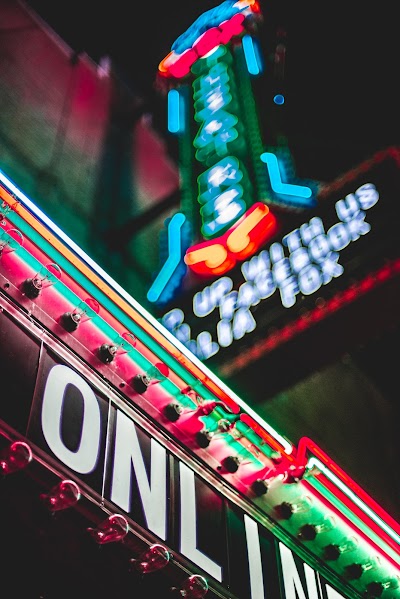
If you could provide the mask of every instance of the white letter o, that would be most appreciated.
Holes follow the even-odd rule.
[[[83,378],[67,366],[57,365],[50,370],[43,395],[42,416],[42,428],[45,439],[53,453],[68,467],[81,474],[87,474],[93,470],[97,462],[99,451],[101,424],[101,416],[98,401],[93,391]],[[82,394],[84,407],[80,442],[77,451],[72,451],[66,447],[60,435],[61,429],[62,410],[65,391],[68,384],[74,385]]]

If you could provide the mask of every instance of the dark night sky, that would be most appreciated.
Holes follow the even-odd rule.
[[[261,79],[257,103],[266,137],[268,133],[268,124],[277,112],[272,100],[274,87],[272,55],[276,44],[276,32],[280,27],[286,31],[287,49],[285,74],[286,102],[279,115],[281,127],[294,157],[298,175],[326,182],[345,172],[380,149],[400,143],[398,109],[400,94],[397,90],[398,52],[395,31],[394,7],[379,14],[376,3],[368,5],[357,0],[329,4],[312,0],[302,3],[285,0],[260,0],[264,20],[259,36],[264,55],[265,69]],[[174,40],[203,12],[218,5],[218,1],[208,0],[197,2],[181,0],[149,6],[147,11],[142,5],[118,0],[102,3],[70,1],[29,0],[28,4],[76,51],[84,51],[96,61],[102,56],[109,55],[121,77],[147,100],[155,115],[166,113],[166,102],[153,87],[159,62],[167,55]]]

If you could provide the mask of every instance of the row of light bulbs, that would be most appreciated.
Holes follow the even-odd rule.
[[[40,495],[40,499],[49,511],[53,513],[70,508],[76,505],[82,496],[79,487],[74,480],[65,479],[61,481],[48,492]],[[120,542],[129,534],[129,525],[127,519],[122,514],[111,514],[95,527],[88,527],[87,531],[97,544],[101,545]],[[29,445],[25,441],[18,440],[13,442],[0,452],[0,472],[5,476],[26,468],[33,459],[33,453]],[[130,558],[130,566],[142,575],[148,574],[163,568],[169,563],[171,556],[170,552],[162,544],[154,543],[137,558]],[[204,597],[208,590],[208,582],[203,576],[193,575],[184,580],[181,588],[172,587],[172,591],[187,599]],[[336,561],[342,554],[357,550],[358,542],[356,538],[349,538],[337,544],[330,543],[323,547],[323,556],[326,561]],[[298,539],[305,541],[314,541],[317,535],[330,531],[334,525],[333,518],[328,518],[322,523],[317,525],[309,523],[302,525],[298,532]],[[293,514],[308,511],[311,507],[311,498],[305,497],[294,503],[284,502],[274,507],[279,517],[285,519],[291,518]],[[379,566],[379,558],[362,562],[355,562],[345,566],[344,575],[348,581],[360,579],[364,572],[375,569]],[[385,589],[398,587],[398,581],[391,579],[384,581],[376,581],[370,582],[366,589],[368,597],[379,597]]]
[[[55,284],[61,277],[62,273],[60,267],[55,263],[45,264],[35,275],[23,281],[20,288],[22,293],[28,298],[33,300],[37,299],[43,290]],[[82,301],[72,310],[61,315],[60,323],[65,330],[72,333],[82,324],[93,318],[99,313],[100,305],[94,298],[89,297]],[[98,356],[101,361],[107,364],[111,363],[117,356],[132,351],[136,344],[136,337],[128,331],[121,335],[117,335],[113,343],[105,343],[98,348]],[[165,364],[159,362],[151,367],[143,374],[136,375],[132,381],[132,386],[137,393],[144,393],[150,385],[156,384],[168,376],[169,370]],[[0,258],[6,254],[17,250],[23,243],[23,235],[18,229],[3,229],[0,233]]]
[[[195,408],[188,408],[175,401],[168,404],[164,409],[164,414],[169,421],[175,422],[184,414],[190,412],[196,413],[198,417],[209,415],[217,407],[222,407],[226,413],[227,407],[223,402],[203,399],[189,387],[180,392],[192,398]],[[269,469],[267,475],[254,481],[252,491],[259,497],[267,493],[271,487],[278,483],[296,483],[305,475],[305,466],[286,465],[285,467]],[[35,275],[24,280],[21,286],[22,293],[31,300],[37,299],[44,289],[53,285],[61,278],[61,269],[56,263],[50,263],[43,266]],[[68,508],[75,504],[80,498],[80,490],[74,481],[65,480],[60,482],[50,493],[40,497],[51,511]],[[100,544],[122,540],[129,530],[129,526],[124,516],[114,513],[96,528],[87,529],[93,538]],[[94,298],[86,298],[73,309],[61,315],[60,323],[65,330],[72,333],[83,323],[95,317],[99,311],[99,303]],[[136,344],[136,338],[129,332],[117,336],[111,343],[104,343],[98,349],[98,357],[104,364],[109,364],[118,356],[132,351]],[[196,433],[196,441],[199,447],[206,448],[215,437],[226,434],[234,434],[235,424],[241,417],[231,413],[217,422],[212,428],[204,428]],[[158,362],[150,367],[144,374],[135,374],[130,384],[137,393],[144,394],[151,385],[159,383],[169,375],[169,369],[164,363]],[[24,467],[33,457],[28,445],[23,442],[16,442],[10,446],[8,458],[0,461],[0,471],[3,475]],[[3,229],[0,233],[0,259],[6,254],[16,250],[23,244],[23,235],[16,229]],[[203,597],[208,588],[207,583],[202,577],[190,577],[187,583],[188,589],[181,588],[181,595],[188,597]],[[356,546],[356,539],[326,546],[323,554],[326,561],[336,561],[341,554]],[[298,532],[298,538],[303,541],[313,541],[319,533],[326,531],[329,519],[323,524],[304,524]],[[347,565],[344,575],[349,580],[355,580],[361,577],[364,571],[376,567],[375,561]],[[276,514],[282,519],[287,520],[295,513],[301,510],[301,502],[296,504],[285,502],[275,507]],[[222,462],[221,466],[227,473],[235,473],[244,462],[243,455],[228,455]],[[369,596],[379,598],[384,589],[392,587],[395,583],[391,581],[370,583]],[[149,549],[148,553],[154,549],[153,555],[154,563],[161,563],[161,558],[157,561],[161,546],[155,545]],[[189,587],[192,583],[206,589],[203,595],[198,589],[192,595]],[[136,564],[143,564],[147,563],[144,555],[137,560],[131,560]],[[168,561],[164,557],[163,562],[165,566]]]
[[[81,492],[77,483],[69,479],[63,479],[48,492],[40,494],[40,499],[43,504],[50,512],[54,513],[74,507],[81,498]],[[130,531],[127,519],[121,514],[116,513],[110,515],[94,527],[87,527],[87,532],[98,545],[122,542]],[[165,568],[171,560],[171,554],[165,546],[155,542],[137,557],[129,560],[130,568],[143,576]],[[28,467],[33,458],[33,453],[30,447],[26,442],[18,440],[13,442],[0,452],[0,472],[4,477]],[[205,596],[208,591],[208,581],[200,575],[191,575],[184,580],[180,587],[171,587],[170,591],[175,595],[188,599],[200,599]]]
[[[188,386],[180,392],[190,397],[195,405],[194,409],[186,408],[177,401],[169,403],[164,410],[164,414],[169,421],[176,422],[183,414],[191,411],[196,412],[198,416],[207,416],[218,406],[226,410],[228,409],[223,402],[203,399]],[[61,278],[61,269],[56,263],[45,264],[34,276],[23,281],[20,288],[25,296],[33,300],[37,299],[44,289],[53,285]],[[65,312],[60,318],[60,323],[65,330],[72,333],[83,323],[95,317],[99,312],[100,306],[96,299],[88,297],[77,305],[73,310]],[[118,336],[110,343],[104,343],[98,349],[97,354],[102,363],[109,364],[118,356],[132,351],[136,344],[136,337],[128,331]],[[130,383],[133,389],[140,394],[145,393],[150,386],[159,383],[169,375],[169,368],[163,362],[158,362],[150,367],[144,374],[135,374]],[[199,431],[196,435],[196,441],[199,447],[206,448],[214,437],[233,431],[235,423],[240,417],[228,418],[220,419],[215,429],[206,429]],[[6,252],[11,252],[18,248],[22,243],[23,238],[21,233],[14,228],[7,231],[3,230],[0,235],[0,257]],[[243,461],[242,456],[227,456],[222,465],[225,470],[230,473],[235,473]]]
[[[175,422],[184,414],[191,411],[196,412],[197,416],[207,416],[217,407],[223,408],[225,412],[229,409],[222,401],[208,400],[201,397],[190,387],[181,390],[181,394],[187,395],[195,406],[195,409],[187,408],[178,401],[171,402],[164,409],[164,415],[170,422]],[[45,264],[34,276],[23,281],[20,287],[23,294],[30,299],[37,299],[44,289],[53,285],[61,278],[61,269],[56,263]],[[100,306],[96,299],[88,297],[71,310],[62,314],[59,321],[65,330],[71,333],[77,330],[80,325],[93,318],[99,313]],[[104,343],[97,350],[98,357],[104,364],[110,364],[117,356],[131,352],[136,345],[136,337],[130,333],[126,332],[121,335],[117,335],[111,343]],[[162,381],[169,376],[169,367],[160,361],[149,367],[145,373],[134,375],[130,382],[131,387],[139,394],[144,394],[149,387]],[[234,434],[235,424],[239,418],[232,418],[232,413],[227,417],[220,420],[215,428],[201,430],[196,435],[196,441],[199,447],[204,448],[208,447],[212,439],[227,433]],[[9,229],[8,231],[4,230],[0,233],[0,257],[6,252],[13,251],[22,245],[23,237],[17,229]],[[228,456],[223,460],[222,467],[227,473],[235,473],[241,464],[245,463],[243,457],[239,456]]]
[[[207,416],[217,407],[228,409],[223,402],[202,399],[191,387],[187,387],[180,392],[189,397],[195,405],[195,409],[187,408],[177,401],[169,403],[164,410],[164,414],[169,421],[176,422],[185,412],[196,412],[197,416]],[[45,265],[34,275],[24,280],[20,287],[23,294],[31,300],[37,299],[43,290],[55,284],[61,277],[61,268],[55,263]],[[73,310],[65,312],[60,318],[60,323],[66,331],[72,333],[85,322],[95,317],[99,312],[100,306],[97,300],[89,297],[79,303]],[[136,344],[136,337],[130,333],[126,332],[118,336],[110,343],[104,343],[98,349],[97,354],[102,363],[109,364],[118,356],[132,351]],[[150,367],[144,374],[135,374],[130,383],[133,389],[140,394],[145,393],[150,386],[159,383],[169,375],[169,368],[163,362],[158,362]],[[196,434],[196,441],[200,448],[206,448],[216,436],[232,432],[238,418],[227,417],[219,420],[215,429],[203,429]],[[23,243],[23,235],[16,229],[9,229],[8,231],[4,230],[0,233],[0,257],[5,253],[16,250]],[[227,456],[221,466],[229,473],[235,473],[243,462],[242,456]]]

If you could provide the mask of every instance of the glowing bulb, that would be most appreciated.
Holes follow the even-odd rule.
[[[382,581],[373,581],[367,584],[366,589],[366,597],[369,599],[375,599],[381,597],[384,590],[389,589],[398,589],[400,582],[400,578],[395,578]]]
[[[79,303],[72,312],[67,312],[61,316],[61,323],[68,332],[72,332],[76,330],[80,324],[89,320],[95,317],[99,312],[100,307],[98,301],[92,298],[88,298]]]
[[[290,519],[294,513],[305,513],[311,509],[311,500],[308,496],[300,499],[293,503],[287,502],[283,502],[275,507],[275,510],[278,516],[283,519]]]
[[[132,351],[136,344],[136,337],[132,334],[128,332],[124,332],[122,335],[118,335],[115,339],[112,344],[104,344],[99,347],[98,353],[101,360],[102,361],[107,364],[112,362],[117,355],[121,355]]]
[[[207,594],[208,590],[208,584],[207,580],[203,577],[199,575],[192,575],[185,580],[182,585],[179,589],[174,588],[170,590],[178,591],[178,595],[187,599],[201,599]]]
[[[22,441],[14,441],[11,445],[0,452],[0,470],[3,475],[7,475],[25,468],[32,460],[33,456],[32,452],[28,444]]]
[[[87,528],[87,530],[94,540],[101,545],[108,543],[122,541],[129,531],[128,523],[125,517],[119,514],[112,514],[107,519],[102,522],[95,528]]]
[[[7,231],[3,230],[0,233],[0,257],[17,249],[23,244],[24,239],[22,233],[16,229],[8,229]]]
[[[33,299],[38,297],[42,290],[56,283],[61,277],[61,269],[57,264],[53,263],[44,266],[31,278],[25,280],[22,285],[22,291],[28,298]]]
[[[165,547],[160,544],[153,544],[136,559],[132,558],[130,561],[134,568],[142,574],[147,574],[162,569],[169,563],[170,557],[170,553]]]
[[[320,524],[312,524],[308,523],[303,525],[299,530],[298,534],[298,538],[304,541],[311,541],[315,540],[316,536],[322,533],[328,532],[332,530],[335,525],[334,518],[328,517]]]
[[[265,494],[276,484],[282,482],[285,478],[285,473],[283,472],[277,473],[276,469],[270,469],[266,478],[259,478],[255,480],[252,484],[252,489],[256,496],[260,497]]]
[[[353,563],[346,566],[344,570],[344,575],[347,580],[358,580],[362,576],[365,571],[373,570],[377,568],[380,562],[378,557],[376,557],[375,560],[370,560],[363,562]]]
[[[235,425],[235,421],[231,422],[226,418],[221,418],[214,427],[206,428],[203,429],[196,434],[196,441],[200,447],[205,448],[209,445],[212,439],[219,435],[227,434]]]
[[[168,376],[169,372],[169,368],[163,363],[156,363],[147,370],[145,374],[137,374],[133,379],[131,384],[135,391],[139,393],[143,393],[147,391],[148,387],[160,382]]]
[[[283,94],[276,94],[273,99],[274,103],[277,105],[283,105],[285,102],[285,98]]]
[[[73,506],[78,502],[81,496],[80,490],[77,484],[71,480],[63,480],[51,489],[49,493],[40,495],[40,498],[46,507],[52,512],[63,510]]]
[[[326,545],[323,549],[323,558],[327,561],[334,561],[338,559],[342,553],[347,553],[356,550],[358,546],[358,540],[353,537],[352,538],[344,540],[337,544],[330,544]]]

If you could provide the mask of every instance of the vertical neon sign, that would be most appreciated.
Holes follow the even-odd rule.
[[[238,1],[227,0],[219,6],[201,15],[186,32],[173,43],[171,52],[159,65],[159,78],[168,87],[168,130],[180,138],[182,163],[182,192],[189,200],[181,209],[191,225],[192,241],[185,247],[181,244],[181,253],[174,252],[174,263],[171,268],[171,255],[168,259],[170,279],[157,277],[148,293],[149,301],[164,303],[162,297],[170,299],[172,294],[165,293],[168,287],[176,290],[179,286],[173,273],[179,273],[182,280],[186,269],[203,278],[211,278],[225,274],[239,262],[255,254],[277,231],[276,219],[269,207],[269,203],[287,204],[302,209],[316,203],[312,189],[306,186],[290,185],[286,180],[278,158],[270,152],[264,152],[250,78],[262,73],[261,57],[252,34],[261,16],[259,6],[254,0]],[[190,143],[182,144],[182,138],[190,138]]]

